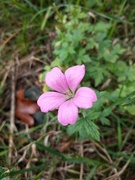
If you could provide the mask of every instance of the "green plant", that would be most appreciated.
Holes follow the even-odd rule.
[[[61,19],[58,18],[59,25],[56,26],[57,32],[57,36],[53,43],[54,49],[54,57],[55,57],[54,61],[60,64],[65,64],[69,66],[73,64],[78,64],[87,63],[87,78],[92,77],[95,81],[95,85],[96,87],[104,82],[107,77],[111,76],[111,68],[114,65],[119,61],[121,55],[125,50],[121,47],[120,43],[115,43],[110,39],[108,37],[109,32],[113,25],[108,21],[99,20],[95,20],[94,23],[88,13],[81,10],[81,8],[75,8],[74,6],[70,6],[70,8],[66,9],[65,14]],[[114,71],[112,73],[115,73],[115,69]]]

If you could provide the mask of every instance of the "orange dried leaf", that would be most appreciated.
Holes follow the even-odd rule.
[[[67,150],[69,147],[71,143],[72,142],[63,142],[65,143],[61,143],[59,146],[58,145],[55,149],[62,153],[66,151],[67,151]]]
[[[36,102],[28,99],[24,97],[24,89],[20,89],[22,90],[17,91],[16,96],[16,109],[15,114],[17,118],[18,118],[30,126],[33,126],[34,124],[34,120],[32,116],[31,115],[36,113],[39,109],[39,107]]]

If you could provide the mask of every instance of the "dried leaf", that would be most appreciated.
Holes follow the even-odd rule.
[[[63,142],[65,143],[61,143],[59,146],[58,145],[55,149],[62,153],[66,151],[67,151],[67,150],[69,147],[71,143],[72,142]]]
[[[17,91],[16,96],[16,109],[15,114],[17,118],[18,118],[30,126],[33,126],[34,124],[34,120],[32,116],[31,115],[35,114],[39,109],[39,108],[36,102],[28,99],[24,97],[24,89],[20,89],[22,90]]]

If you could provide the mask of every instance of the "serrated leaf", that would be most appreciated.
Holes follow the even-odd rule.
[[[98,32],[101,32],[99,31],[103,32],[107,32],[107,31],[111,26],[111,24],[102,22],[103,21],[99,21],[94,27],[94,30]]]
[[[94,140],[100,141],[100,135],[98,129],[99,129],[97,125],[92,121],[87,118],[83,118],[79,119],[74,125],[69,125],[67,131],[69,134],[78,133],[79,133],[80,137],[79,137],[80,139],[85,138],[92,138]]]
[[[97,97],[98,100],[93,104],[93,108],[90,110],[99,111],[99,108],[100,110],[102,106],[103,107],[104,102],[109,98],[107,97],[111,95],[106,91],[102,91],[100,92],[96,90],[95,90]]]
[[[63,47],[63,51],[59,51],[60,54],[59,55],[61,61],[63,61],[67,58],[68,54],[67,49],[64,49]]]
[[[106,66],[102,65],[98,62],[92,62],[92,68],[89,68],[88,71],[89,72],[91,77],[95,80],[95,86],[98,86],[104,79],[105,76],[106,78],[109,74],[108,70],[107,70]]]
[[[102,113],[102,117],[105,117],[111,114],[112,110],[112,107],[107,107],[109,108],[104,109]]]
[[[67,129],[68,134],[73,134],[80,131],[81,129],[81,122],[82,124],[81,120],[78,119],[76,123],[72,125],[69,125]]]
[[[56,59],[52,61],[51,66],[51,67],[60,66],[61,66],[61,63],[59,58],[54,58]]]
[[[85,122],[85,125],[84,126],[88,135],[93,139],[99,141],[100,141],[100,135],[98,129],[99,129],[97,125],[93,122],[92,121],[87,119]]]
[[[93,108],[89,110],[89,115],[86,117],[91,120],[95,120],[96,119],[100,116],[101,112],[97,112],[94,110],[94,106]]]
[[[109,119],[108,119],[105,117],[101,117],[100,120],[103,125],[110,125],[110,123]]]

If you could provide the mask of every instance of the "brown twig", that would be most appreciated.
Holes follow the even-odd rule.
[[[0,48],[1,48],[7,44],[12,38],[20,32],[20,30],[18,30],[14,33],[3,42],[0,46]]]
[[[108,159],[109,163],[111,163],[112,165],[113,162],[110,156],[105,148],[104,148],[96,142],[94,141],[92,141],[95,146],[99,148],[103,153],[104,151],[104,153]]]
[[[107,180],[113,180],[115,178],[121,177],[120,176],[125,170],[129,164],[130,162],[130,160],[127,161],[127,162],[120,171],[115,173],[114,175],[110,176],[107,178],[104,179]]]
[[[83,167],[84,169],[83,164],[82,162],[80,165],[80,180],[84,179],[83,178]],[[82,158],[83,156],[83,143],[81,143],[80,148],[80,152]]]
[[[99,144],[96,142],[92,141],[95,146],[99,148],[103,153],[104,151],[105,156],[106,154],[107,159],[106,160],[108,159],[108,162],[111,164],[113,164],[113,159],[112,161],[111,157],[105,148],[104,148]],[[113,168],[113,170],[117,175],[118,173],[116,168]]]
[[[14,145],[13,140],[14,132],[14,128],[15,124],[14,126],[15,114],[15,66],[13,66],[11,70],[11,103],[10,118],[10,130],[9,145],[9,155],[8,153],[9,161],[10,166],[12,163],[13,147]]]

